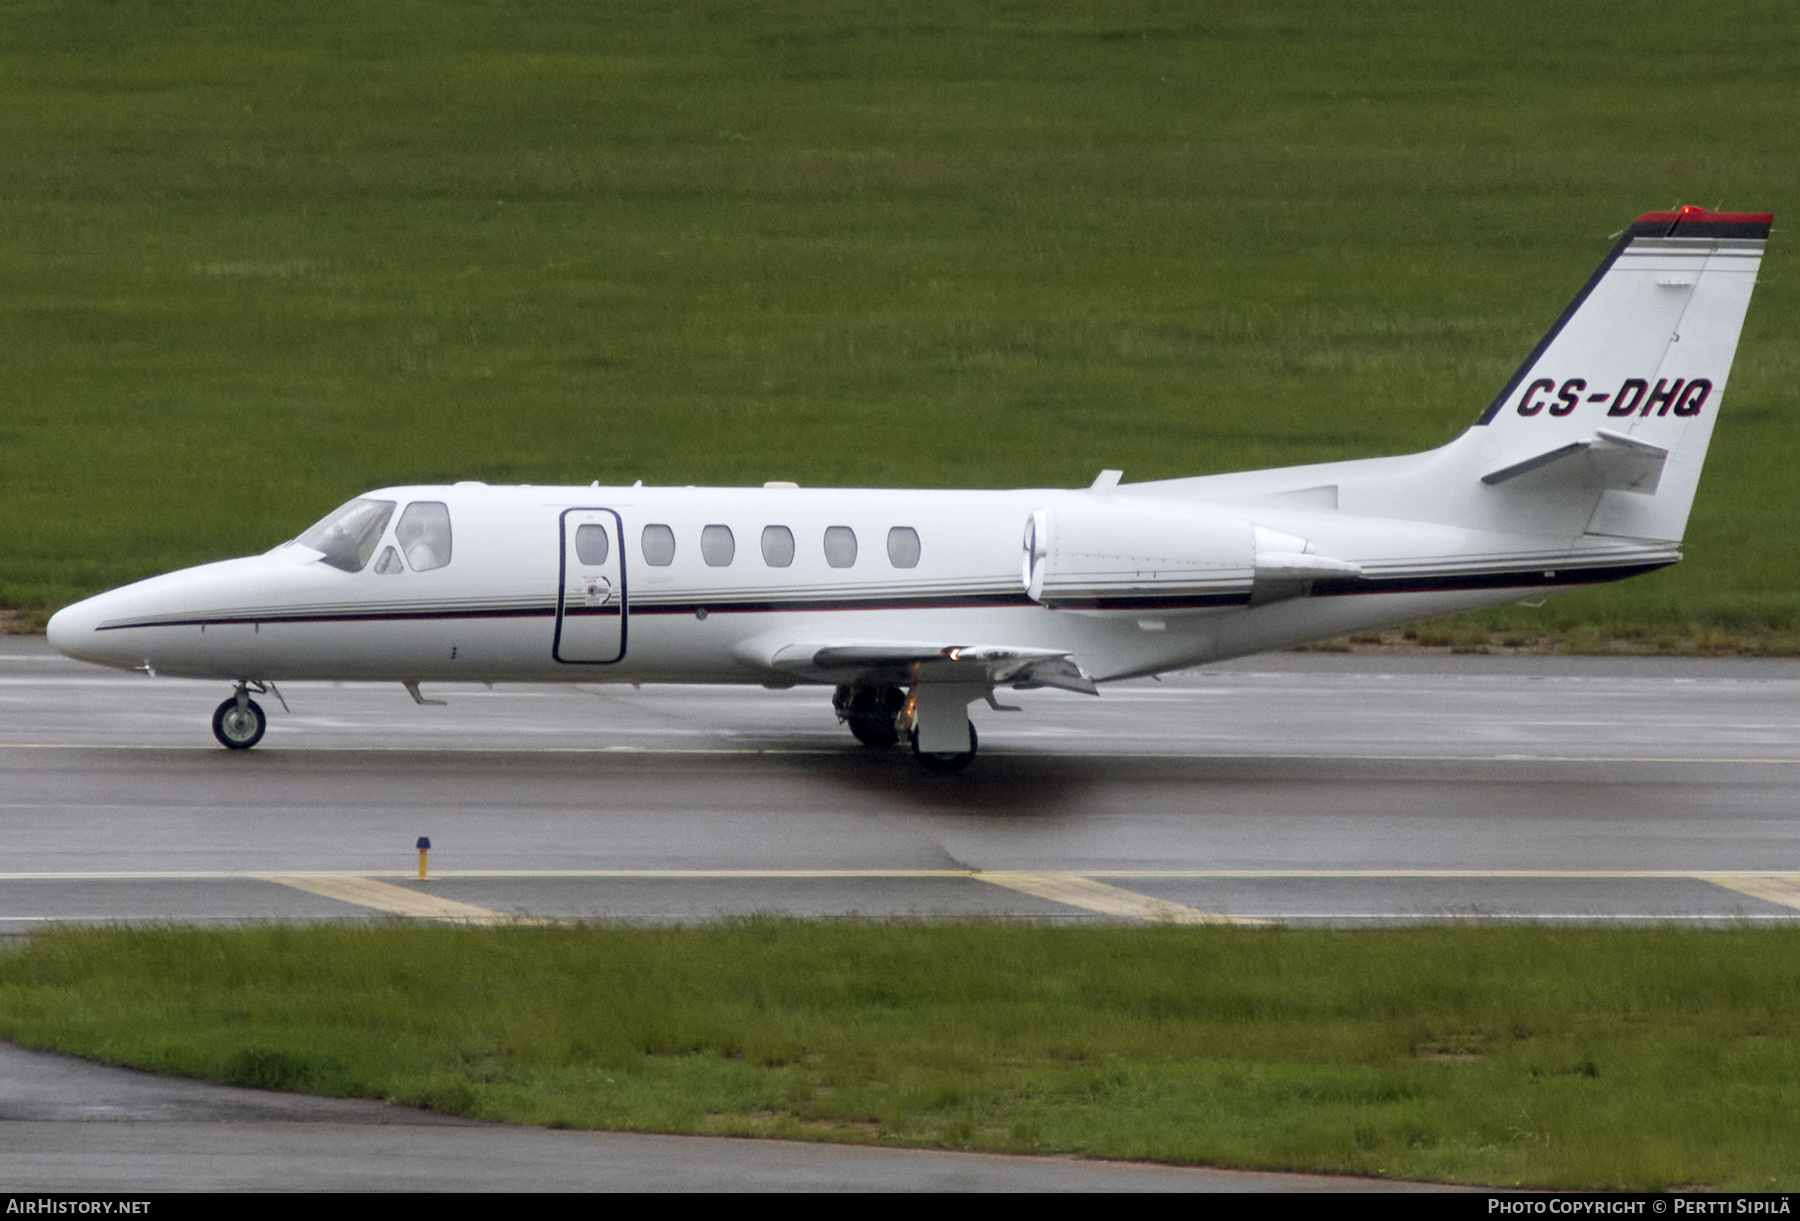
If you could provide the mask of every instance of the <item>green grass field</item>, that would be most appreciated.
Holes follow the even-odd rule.
[[[1437,928],[1376,932],[1218,928],[1057,928],[1024,924],[755,920],[682,928],[253,927],[49,930],[0,955],[0,1037],[155,1070],[271,1088],[384,1098],[470,1115],[559,1126],[736,1134],[1313,1170],[1469,1182],[1639,1189],[1698,1185],[1730,1190],[1794,1190],[1800,1180],[1800,930]]]
[[[1774,210],[1779,215],[1689,536],[1689,561],[1661,575],[1491,619],[1550,631],[1800,633],[1788,501],[1798,466],[1800,253],[1781,222],[1800,200],[1800,14],[1784,0],[1718,0],[1695,9],[1648,3],[740,3],[0,1],[0,605],[49,607],[157,570],[268,547],[366,487],[407,480],[753,482],[952,486],[1086,483],[1102,465],[1142,478],[1404,451],[1442,443],[1470,422],[1635,213],[1680,203]]]

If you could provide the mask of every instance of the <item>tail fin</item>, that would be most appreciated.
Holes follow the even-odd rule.
[[[1498,490],[1527,493],[1582,489],[1599,493],[1585,532],[1641,539],[1681,540],[1773,217],[1768,214],[1718,213],[1686,206],[1676,212],[1644,214],[1628,228],[1603,263],[1464,438],[1480,455],[1483,483]]]

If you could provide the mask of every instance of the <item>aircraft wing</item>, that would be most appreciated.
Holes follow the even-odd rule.
[[[917,680],[982,682],[989,686],[1052,687],[1097,695],[1097,688],[1069,651],[1025,646],[902,641],[826,640],[777,644],[740,652],[740,656],[784,673],[821,681],[889,681],[901,686]]]

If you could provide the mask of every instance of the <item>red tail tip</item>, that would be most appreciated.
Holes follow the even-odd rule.
[[[1701,222],[1747,224],[1772,224],[1772,213],[1713,212],[1695,205],[1683,205],[1676,211],[1653,212],[1641,215],[1634,223],[1656,223]]]

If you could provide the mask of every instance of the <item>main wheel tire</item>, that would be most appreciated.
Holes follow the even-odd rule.
[[[978,735],[972,721],[969,725],[970,748],[967,752],[951,753],[924,752],[918,749],[917,729],[910,731],[909,736],[915,756],[924,770],[933,774],[947,775],[959,772],[968,766],[975,756],[978,748]]]
[[[847,723],[854,737],[865,746],[876,748],[890,748],[899,741],[899,732],[893,716],[861,716],[853,715],[847,718]]]
[[[247,700],[241,710],[236,696],[228,699],[217,708],[212,719],[213,732],[220,743],[231,750],[245,750],[255,746],[266,732],[267,719],[265,713],[255,701]]]
[[[892,747],[900,740],[897,718],[905,703],[905,693],[897,687],[889,685],[861,686],[844,685],[837,688],[833,698],[834,709],[858,741],[869,747],[881,749]]]

